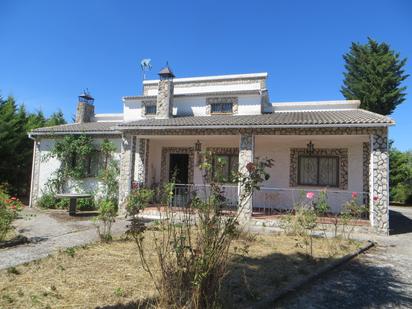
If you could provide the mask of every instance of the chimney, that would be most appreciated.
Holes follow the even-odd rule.
[[[160,80],[158,86],[157,104],[156,113],[156,118],[163,119],[171,118],[173,109],[173,100],[174,90],[173,79],[175,76],[167,64],[159,73]]]
[[[78,101],[76,113],[76,123],[82,123],[91,122],[91,121],[94,116],[94,99],[90,94],[88,91],[84,91],[78,98]]]

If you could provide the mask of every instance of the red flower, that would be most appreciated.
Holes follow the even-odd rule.
[[[15,197],[11,197],[11,201],[12,200],[14,201],[18,199]]]
[[[357,198],[358,194],[357,192],[352,192],[352,199],[353,199]]]
[[[379,199],[379,197],[375,195],[373,198],[373,201],[378,201]]]
[[[249,162],[246,166],[247,171],[250,173],[254,172],[256,170],[256,166],[251,162]]]

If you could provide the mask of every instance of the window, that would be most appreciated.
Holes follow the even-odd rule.
[[[321,186],[338,187],[339,185],[339,157],[333,156],[299,156],[298,167],[298,184],[301,185]]]
[[[87,157],[86,162],[86,175],[89,177],[96,177],[98,176],[99,168],[99,162],[100,152],[98,151],[94,151]]]
[[[233,112],[233,103],[231,102],[218,102],[214,103],[211,103],[211,110],[210,108],[211,114],[232,114]]]
[[[156,105],[145,105],[145,115],[156,115]]]
[[[230,183],[235,182],[236,178],[232,176],[238,171],[238,155],[230,154],[214,154],[213,157],[213,161],[212,170],[213,178],[217,181],[225,183]]]

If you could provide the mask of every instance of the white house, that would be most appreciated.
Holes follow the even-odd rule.
[[[56,140],[67,134],[84,134],[93,136],[97,144],[107,137],[115,143],[120,164],[120,183],[119,204],[121,209],[134,181],[149,186],[155,186],[169,180],[174,171],[178,169],[176,181],[183,189],[179,194],[186,192],[188,187],[205,186],[198,166],[201,151],[210,150],[217,156],[223,157],[227,163],[223,171],[229,180],[224,194],[235,199],[238,195],[237,184],[230,183],[230,173],[234,170],[244,170],[246,164],[257,157],[266,157],[275,160],[270,172],[270,178],[248,204],[249,214],[254,210],[291,208],[301,192],[309,190],[315,192],[327,188],[329,202],[333,212],[339,212],[343,203],[351,198],[353,192],[357,192],[359,198],[370,205],[370,224],[378,231],[386,233],[389,227],[388,212],[388,127],[394,124],[392,119],[359,108],[360,101],[332,101],[271,103],[266,85],[267,73],[180,78],[176,78],[167,66],[159,74],[161,80],[144,80],[142,96],[123,96],[123,114],[94,114],[93,98],[86,95],[81,96],[77,108],[76,123],[37,129],[29,133],[35,139],[31,197],[31,205],[35,204],[52,172],[58,167],[59,162],[54,159],[42,159],[50,150]],[[96,186],[97,179],[89,178],[81,190],[87,191]]]

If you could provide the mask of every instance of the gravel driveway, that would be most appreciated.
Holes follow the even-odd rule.
[[[412,207],[391,207],[391,237],[375,237],[377,246],[339,268],[316,281],[312,285],[289,296],[282,301],[276,304],[275,308],[406,308],[412,308]]]
[[[2,269],[45,257],[61,249],[86,244],[98,240],[96,229],[92,222],[92,216],[79,214],[73,217],[69,217],[67,211],[45,211],[32,208],[24,208],[21,219],[16,220],[14,224],[18,232],[31,239],[32,243],[4,249],[0,249],[0,269]],[[119,234],[125,231],[126,221],[119,218],[112,227],[113,234]]]

